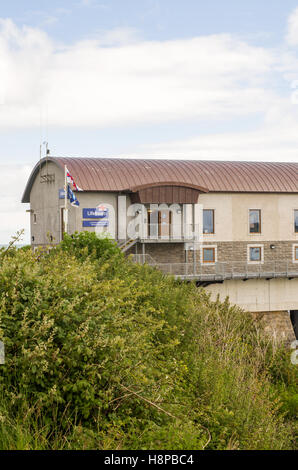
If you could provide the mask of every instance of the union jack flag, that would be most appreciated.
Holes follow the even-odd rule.
[[[74,189],[77,191],[83,191],[75,182],[69,171],[66,166],[66,173],[67,183],[68,183],[72,184]]]
[[[67,184],[67,196],[70,201],[71,205],[75,207],[78,207],[80,204],[78,200],[73,192]]]

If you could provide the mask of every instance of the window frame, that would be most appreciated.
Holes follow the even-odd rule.
[[[261,235],[262,233],[262,210],[260,209],[249,209],[248,214],[248,229],[249,235]],[[250,224],[251,226],[250,219],[251,212],[258,212],[259,214],[259,231],[257,232],[252,232],[251,229]]]
[[[257,264],[264,264],[264,245],[262,244],[248,244],[247,247],[247,263],[250,264],[254,265]],[[251,249],[255,249],[253,248],[259,248],[260,250],[260,259],[256,260],[251,260]]]
[[[292,258],[293,263],[297,264],[298,262],[298,244],[294,244],[293,247],[293,260]]]
[[[215,265],[217,262],[217,245],[202,245],[200,249],[200,261],[201,265],[206,265],[210,266],[211,265]],[[211,249],[213,252],[213,261],[205,261],[204,258],[204,250],[206,250],[207,249]]]
[[[297,226],[297,231],[296,228],[296,212],[297,214],[297,220],[298,218],[298,209],[294,209],[294,222],[293,220],[294,228],[294,233],[297,234],[298,234],[298,223]]]
[[[215,209],[203,209],[203,235],[211,235],[215,234]],[[205,232],[204,229],[204,212],[208,212],[206,211],[212,212],[212,225],[213,231],[211,232]]]

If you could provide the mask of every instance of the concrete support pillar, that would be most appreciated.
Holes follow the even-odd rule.
[[[172,238],[177,240],[181,239],[181,236],[183,236],[182,227],[182,208],[180,205],[176,204],[172,204],[170,207],[172,214]]]
[[[183,234],[185,239],[191,240],[192,238],[192,226],[193,222],[192,211],[192,204],[183,204]]]
[[[203,205],[201,204],[195,204],[194,207],[194,228],[195,240],[198,242],[202,242],[203,238]]]
[[[157,204],[150,204],[150,210],[152,211],[150,215],[150,227],[149,229],[150,237],[148,238],[158,240],[159,227],[158,224],[158,213],[159,205]]]
[[[118,231],[117,236],[118,240],[126,240],[127,236],[127,231],[126,233],[127,225],[127,212],[126,203],[127,205],[126,199],[126,195],[119,195],[118,198],[118,212],[117,216],[118,220]]]
[[[147,211],[146,207],[142,204],[140,208],[140,238],[142,239],[146,239],[147,237],[148,230],[147,223]]]

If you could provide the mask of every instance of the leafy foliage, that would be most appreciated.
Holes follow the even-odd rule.
[[[192,449],[281,449],[293,447],[293,415],[278,398],[280,386],[289,391],[297,379],[295,366],[290,365],[289,354],[284,350],[274,348],[257,329],[249,314],[227,303],[213,302],[204,290],[175,280],[149,267],[134,264],[124,257],[113,242],[88,233],[80,233],[71,237],[67,236],[61,244],[47,253],[11,249],[0,254],[0,338],[6,345],[6,364],[0,368],[0,448]]]

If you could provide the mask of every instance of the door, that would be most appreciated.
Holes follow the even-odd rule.
[[[172,231],[172,215],[171,211],[167,210],[154,211],[148,210],[147,214],[148,216],[148,236],[151,238],[170,238]]]
[[[170,238],[171,234],[171,230],[172,216],[171,211],[167,210],[162,210],[158,212],[158,217],[159,237],[162,238]]]

